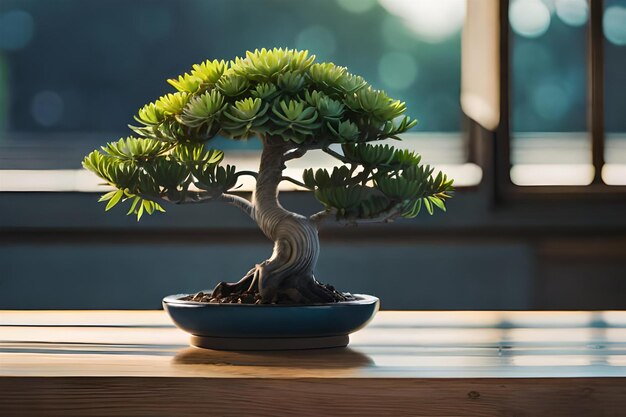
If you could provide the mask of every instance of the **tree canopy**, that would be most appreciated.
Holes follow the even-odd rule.
[[[107,203],[107,210],[122,201],[131,201],[129,213],[136,213],[139,219],[145,212],[164,211],[157,201],[164,200],[179,203],[220,199],[236,186],[239,176],[257,174],[222,165],[223,152],[210,147],[211,140],[217,136],[238,140],[259,137],[267,144],[283,144],[286,150],[284,161],[303,156],[308,150],[321,149],[345,164],[333,169],[304,170],[303,180],[287,179],[315,192],[317,199],[338,218],[390,220],[397,216],[412,217],[418,214],[423,205],[431,215],[435,207],[445,210],[444,202],[452,193],[452,181],[441,173],[433,176],[433,168],[420,164],[420,156],[412,152],[370,142],[393,138],[413,127],[417,123],[405,115],[406,105],[371,87],[362,77],[349,73],[346,68],[330,63],[317,63],[309,52],[286,49],[261,49],[230,61],[210,60],[194,65],[189,72],[168,81],[176,90],[141,108],[135,118],[140,126],[129,126],[137,134],[112,142],[89,154],[82,164],[116,189],[100,198]],[[329,148],[334,144],[340,144],[341,153]]]

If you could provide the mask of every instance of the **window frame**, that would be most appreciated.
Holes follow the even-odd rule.
[[[483,165],[483,181],[489,180],[493,183],[485,186],[493,188],[495,202],[558,201],[573,201],[621,202],[626,203],[626,186],[605,184],[602,179],[602,171],[605,161],[604,153],[606,136],[604,126],[604,39],[602,26],[603,0],[589,0],[590,14],[587,37],[587,56],[588,78],[587,82],[588,100],[587,114],[588,134],[590,135],[594,176],[592,183],[588,185],[558,185],[522,186],[512,183],[510,172],[512,167],[511,156],[511,131],[510,127],[512,56],[512,36],[509,15],[510,0],[500,0],[499,8],[500,37],[499,41],[500,55],[500,123],[494,132],[477,132],[481,127],[471,131],[470,136],[474,148],[482,148],[482,159],[488,163]],[[475,144],[485,142],[492,142],[491,146]]]

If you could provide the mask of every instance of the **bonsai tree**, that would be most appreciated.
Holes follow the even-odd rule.
[[[415,217],[423,207],[431,215],[435,207],[445,211],[444,201],[452,194],[452,181],[440,172],[434,176],[433,168],[420,164],[420,155],[386,145],[369,143],[397,137],[415,125],[416,121],[404,116],[405,104],[372,87],[362,78],[333,63],[319,63],[305,51],[282,49],[261,49],[229,62],[213,60],[194,65],[190,72],[168,81],[176,90],[141,108],[135,118],[141,126],[128,126],[137,134],[108,144],[84,158],[83,165],[116,189],[101,197],[108,210],[122,201],[130,203],[128,214],[135,213],[139,220],[145,212],[164,211],[159,203],[192,204],[223,202],[235,206],[253,219],[274,245],[272,256],[254,267],[238,283],[219,283],[211,294],[199,293],[189,299],[197,301],[236,303],[320,303],[342,301],[351,297],[317,281],[313,274],[320,250],[318,230],[322,223],[331,220],[350,225],[363,223],[390,222],[399,217]],[[263,145],[258,172],[238,171],[235,166],[221,164],[224,155],[222,151],[206,147],[216,135],[239,141],[257,137]],[[309,217],[288,211],[278,202],[278,186],[283,181],[289,181],[313,192],[325,209]],[[310,150],[321,150],[344,164],[333,169],[306,169],[301,180],[283,176],[285,162],[304,156]],[[242,175],[257,179],[252,201],[231,193]]]

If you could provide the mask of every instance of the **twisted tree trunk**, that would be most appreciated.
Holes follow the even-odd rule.
[[[262,231],[274,244],[272,256],[249,271],[247,275],[236,284],[220,283],[212,293],[211,301],[232,302],[290,303],[308,304],[341,301],[347,300],[346,296],[338,292],[331,286],[320,284],[314,277],[313,273],[320,251],[317,225],[307,217],[291,212],[282,207],[278,200],[278,186],[281,181],[285,162],[284,155],[289,148],[281,141],[274,143],[264,139],[264,148],[262,153],[255,191],[253,197],[253,217]]]

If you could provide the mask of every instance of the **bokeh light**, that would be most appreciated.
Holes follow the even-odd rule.
[[[319,25],[315,25],[306,28],[297,35],[296,42],[296,47],[299,49],[306,49],[310,51],[321,59],[331,59],[336,49],[336,39],[334,33],[326,27]]]
[[[331,0],[316,2],[285,2],[234,0],[207,3],[203,0],[188,0],[182,8],[178,2],[155,0],[148,2],[66,0],[58,5],[47,2],[24,2],[18,7],[0,9],[0,17],[18,9],[33,22],[34,34],[30,42],[17,53],[0,50],[6,73],[0,80],[0,91],[4,93],[0,106],[4,106],[0,122],[9,132],[97,132],[114,130],[121,135],[139,107],[172,89],[163,81],[189,70],[190,65],[208,58],[233,58],[255,48],[278,46],[310,50],[319,60],[335,62],[362,76],[376,87],[387,90],[391,96],[406,102],[411,116],[420,119],[419,131],[438,129],[454,133],[460,129],[460,110],[458,105],[439,108],[427,105],[433,95],[443,94],[458,102],[460,79],[460,41],[465,5],[464,0],[400,2],[421,19],[439,21],[444,19],[444,35],[436,31],[423,38],[420,34],[430,26],[417,27],[406,20],[408,13],[392,14],[376,0]],[[63,100],[63,114],[58,121],[39,110],[33,116],[33,100],[42,90],[55,91]],[[223,145],[229,148],[258,149],[256,141],[236,143],[229,141]],[[233,21],[250,21],[235,31],[230,30]],[[46,62],[43,74],[32,62]],[[451,33],[443,42],[432,43],[433,39],[441,39]],[[32,83],[43,75],[42,82]],[[0,34],[8,30],[2,25]],[[14,88],[4,88],[9,82]]]
[[[565,23],[571,26],[582,26],[588,21],[588,5],[586,0],[556,0],[555,7],[557,16]]]
[[[586,106],[587,97],[586,80],[586,56],[587,29],[585,23],[589,18],[589,7],[585,0],[513,0],[510,12],[512,31],[514,35],[512,53],[512,97],[512,128],[520,143],[525,140],[524,132],[579,132],[587,129]],[[573,151],[569,149],[562,153],[563,163]]]
[[[61,119],[64,113],[64,103],[62,97],[57,92],[45,90],[47,91],[42,91],[36,94],[33,99],[31,105],[31,111],[33,119],[39,124],[46,127],[52,126],[58,123]]]
[[[530,38],[535,38],[545,34],[550,25],[551,19],[551,15],[550,10],[546,4],[539,0],[514,0],[511,4],[509,10],[509,17],[511,26],[514,32],[522,36]]]
[[[520,77],[529,78],[533,78],[542,73],[546,68],[550,68],[554,66],[554,57],[545,45],[539,42],[535,42],[524,40],[519,40],[513,49],[513,66],[516,72]]]
[[[382,20],[380,30],[381,36],[386,46],[393,49],[403,49],[410,50],[415,48],[416,44],[419,40],[418,36],[407,27],[397,16],[387,15]]]
[[[381,5],[392,14],[402,18],[407,27],[419,36],[421,40],[432,43],[439,43],[445,41],[461,30],[465,16],[466,4],[465,0],[440,0],[436,1],[428,0],[380,0]]]
[[[13,10],[0,14],[0,49],[12,51],[21,49],[28,45],[34,34],[34,30],[35,26],[33,18],[30,13],[22,10]]]
[[[603,28],[605,37],[612,43],[619,46],[623,46],[626,45],[626,7],[616,6],[611,6],[605,10],[603,18]]]
[[[382,56],[379,62],[378,68],[379,72],[379,77],[382,83],[388,88],[396,90],[400,90],[405,89],[415,82],[418,74],[418,66],[414,57],[407,53],[401,52],[389,52]]]
[[[338,5],[342,8],[350,12],[355,13],[362,13],[367,11],[373,8],[376,4],[378,0],[337,0]]]
[[[564,117],[569,109],[570,104],[571,102],[565,89],[559,84],[553,81],[554,82],[544,82],[537,85],[532,92],[532,106],[536,113],[542,118],[548,120],[560,119]]]

